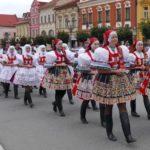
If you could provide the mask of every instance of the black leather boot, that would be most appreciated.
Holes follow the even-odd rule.
[[[94,111],[98,111],[98,108],[95,101],[93,100],[91,100],[92,107]]]
[[[34,104],[33,104],[30,92],[27,92],[27,99],[31,109],[32,108],[34,107]]]
[[[56,112],[57,112],[57,106],[55,101],[53,102],[52,103],[53,107],[53,111]]]
[[[88,104],[89,101],[83,101],[81,105],[80,114],[80,118],[82,123],[84,124],[88,124],[88,121],[86,119],[86,111]]]
[[[74,104],[73,99],[72,93],[71,89],[68,89],[67,92],[68,97],[69,101],[70,104]]]
[[[44,98],[47,98],[47,93],[46,88],[43,88],[43,94]]]
[[[39,88],[39,95],[43,95],[43,89],[41,85]]]
[[[105,105],[103,104],[99,104],[100,114],[101,126],[105,128],[106,127],[105,116]]]
[[[14,85],[14,98],[18,100],[20,99],[18,96],[18,85]]]
[[[131,115],[134,117],[140,117],[140,116],[136,111],[136,99],[131,101],[130,100],[131,111]]]
[[[130,124],[128,114],[127,112],[121,112],[120,114],[120,118],[123,131],[124,134],[126,139],[127,143],[131,143],[136,142],[135,137],[134,139],[131,135]]]
[[[147,115],[149,121],[150,119],[150,103],[149,99],[147,95],[143,95],[143,99],[145,108],[147,112]]]
[[[117,141],[117,139],[113,133],[113,131],[112,133],[113,125],[112,114],[109,114],[105,115],[106,126],[106,130],[107,134],[109,140],[113,141]]]

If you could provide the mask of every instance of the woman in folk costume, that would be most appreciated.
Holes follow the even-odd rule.
[[[131,58],[132,56],[132,62],[134,62],[134,66],[130,68],[132,69],[131,70],[130,73],[135,84],[135,88],[139,90],[141,84],[144,80],[147,73],[147,67],[145,63],[145,61],[148,57],[148,56],[144,50],[143,42],[141,41],[135,41],[132,47],[131,51],[132,53]],[[149,99],[147,93],[147,92],[143,93],[142,93],[144,105],[146,109],[147,113],[147,116],[149,120],[150,118],[150,104]],[[136,99],[130,102],[131,108],[131,112],[132,116],[136,117],[140,117],[140,116],[136,111]]]
[[[86,111],[89,101],[92,100],[92,88],[94,76],[94,72],[92,70],[90,71],[90,68],[89,68],[92,61],[94,61],[93,56],[95,49],[99,47],[99,42],[97,38],[93,37],[94,38],[90,38],[90,43],[88,47],[86,52],[82,54],[79,55],[78,60],[78,65],[80,69],[81,67],[81,75],[78,80],[77,86],[76,97],[80,98],[82,101],[80,112],[80,118],[83,124],[87,124],[89,122],[86,119]],[[85,69],[89,69],[89,71],[84,72],[84,70],[82,73],[82,68]]]
[[[36,68],[37,71],[40,79],[42,81],[44,74],[46,70],[46,67],[45,69],[44,65],[46,62],[46,52],[47,54],[45,45],[40,45],[42,46],[39,46],[37,53],[35,55],[36,59],[37,57],[38,64]],[[43,88],[41,85],[41,83],[39,89],[39,94],[44,96],[46,99],[47,95],[46,88]]]
[[[42,81],[42,86],[45,88],[54,89],[55,91],[55,102],[53,102],[53,108],[54,112],[57,112],[57,108],[58,108],[60,115],[60,116],[64,117],[65,115],[64,111],[63,110],[62,100],[66,92],[66,90],[71,89],[72,89],[72,77],[68,67],[68,64],[70,64],[70,61],[71,59],[67,53],[62,47],[62,40],[58,39],[54,39],[56,40],[53,40],[53,51],[47,53],[46,59],[46,63],[53,66],[53,67],[48,69],[45,74]]]
[[[27,44],[26,44],[23,49],[23,54],[19,57],[17,59],[17,63],[19,68],[18,69],[15,75],[13,83],[15,84],[24,86],[25,90],[24,97],[24,104],[26,105],[30,104],[29,105],[32,109],[33,105],[34,107],[31,96],[32,88],[34,86],[39,85],[39,78],[37,74],[36,68],[37,64],[37,60],[36,59],[32,54],[31,46]]]
[[[17,58],[17,51],[16,51],[14,46],[10,46],[8,49],[7,54],[4,56],[2,64],[3,64],[3,68],[0,74],[0,81],[4,83],[5,98],[8,98],[8,95],[10,84],[13,80],[15,74],[17,70],[16,62]],[[18,96],[18,85],[16,84],[14,84],[14,95],[15,99],[21,99]]]
[[[96,77],[96,81],[94,82],[93,93],[93,97],[96,101],[100,103],[105,104],[105,112],[106,130],[108,138],[112,141],[116,141],[117,139],[113,133],[112,128],[113,130],[113,121],[112,114],[113,104],[117,104],[119,111],[122,128],[127,142],[130,143],[135,142],[135,139],[131,136],[130,125],[129,119],[126,107],[126,102],[132,100],[136,97],[136,91],[133,84],[132,83],[129,79],[128,75],[125,73],[123,55],[122,50],[121,48],[117,46],[118,42],[118,37],[116,32],[112,30],[109,30],[104,33],[104,40],[105,58],[107,55],[107,60],[105,63],[107,67],[108,70],[101,69],[97,75]],[[98,58],[102,57],[100,54]]]

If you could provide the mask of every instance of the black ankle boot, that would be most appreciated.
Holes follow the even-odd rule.
[[[65,117],[66,116],[64,112],[62,111],[64,110],[60,110],[59,113],[61,117]]]
[[[86,118],[81,118],[81,122],[84,124],[88,124],[88,120],[87,122]]]
[[[57,107],[56,102],[52,102],[53,107],[53,111],[56,112],[57,112]]]
[[[120,114],[120,118],[123,131],[126,139],[127,143],[132,143],[137,141],[131,136],[130,124],[129,122],[128,113],[126,112],[121,112]]]
[[[106,127],[105,116],[105,105],[103,104],[99,104],[100,114],[101,126],[105,128]]]
[[[69,99],[69,103],[73,105],[74,103],[72,99]]]
[[[39,90],[39,95],[43,95],[43,89],[40,85]]]
[[[45,88],[43,88],[43,94],[44,98],[47,98],[47,93]]]
[[[82,123],[84,124],[88,124],[88,121],[86,119],[86,110],[88,105],[88,101],[83,101],[81,105],[80,112],[80,118]]]
[[[131,110],[131,115],[134,117],[140,117],[140,116],[136,111],[136,100],[137,99],[133,100],[130,102]]]
[[[147,115],[149,121],[150,119],[150,103],[149,99],[147,95],[143,95],[143,99],[145,108],[147,112]]]
[[[112,114],[108,114],[110,115],[105,115],[106,126],[106,130],[107,134],[109,140],[113,141],[117,141],[117,139],[113,133],[112,131],[113,127],[113,125]]]

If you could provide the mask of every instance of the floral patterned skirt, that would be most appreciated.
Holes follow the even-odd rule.
[[[134,86],[134,85],[130,79],[130,78],[127,74],[121,75],[123,76],[118,76],[114,74],[98,74],[96,78],[96,80],[93,87],[93,92],[92,96],[94,100],[100,103],[110,105],[121,103],[126,103],[124,102],[130,101],[135,99],[137,94],[136,95],[136,90]]]
[[[77,97],[83,100],[88,100],[92,99],[92,95],[93,83],[93,79],[94,79],[92,74],[83,74],[82,73],[81,78],[79,82],[76,94],[76,98]]]
[[[67,66],[59,66],[51,68],[46,71],[41,83],[41,85],[45,88],[53,89],[58,90],[63,90],[72,89],[73,85],[73,80],[71,76],[71,74]]]

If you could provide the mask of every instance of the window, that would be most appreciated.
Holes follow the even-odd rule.
[[[38,24],[38,16],[36,19],[36,24]]]
[[[32,32],[32,36],[35,37],[35,32],[33,28]]]
[[[36,37],[38,34],[38,29],[36,29]]]
[[[46,24],[46,16],[44,16],[44,21]]]
[[[43,17],[41,15],[41,25],[43,22]]]
[[[106,21],[107,23],[110,22],[110,10],[106,10]]]
[[[121,21],[121,8],[117,9],[116,10],[116,21],[119,22]]]
[[[125,13],[125,19],[126,21],[130,21],[130,7],[124,9],[126,10]]]
[[[86,25],[86,14],[82,14],[82,24],[85,25]]]
[[[72,22],[72,26],[75,27],[76,27],[76,20],[75,15],[72,15],[72,20],[71,18]]]
[[[148,6],[144,7],[144,19],[148,19],[148,7],[146,7]]]
[[[68,20],[68,16],[65,16],[65,27],[68,28],[68,24],[69,24]]]
[[[98,23],[102,23],[102,11],[98,11]]]
[[[34,26],[35,22],[35,18],[32,18],[32,23]]]
[[[92,13],[90,13],[89,12],[88,17],[89,24],[92,24]]]
[[[60,22],[58,24],[60,25],[57,27],[61,28],[62,26],[62,17],[59,17],[58,21]]]
[[[55,16],[56,15],[52,14],[52,20],[53,18],[52,22],[55,22]]]
[[[48,15],[48,21],[50,24],[51,20],[50,15]]]

